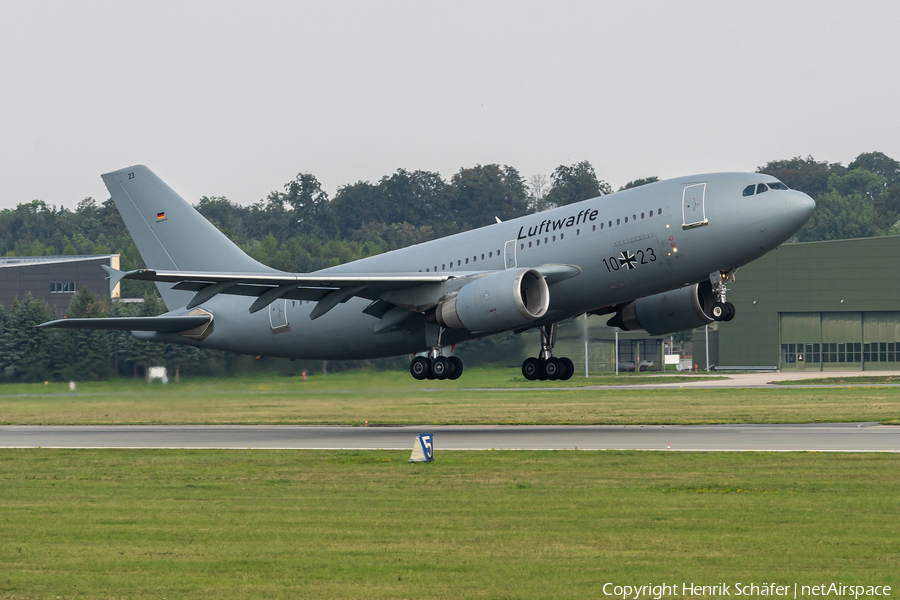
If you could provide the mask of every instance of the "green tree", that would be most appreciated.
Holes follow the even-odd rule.
[[[842,175],[834,173],[829,177],[828,184],[829,191],[835,191],[843,195],[860,194],[865,196],[874,203],[876,199],[880,197],[886,186],[886,181],[883,177],[861,168],[857,168],[846,172]]]
[[[239,244],[241,240],[240,231],[242,227],[244,208],[233,203],[225,197],[213,197],[203,196],[195,207],[200,213],[234,242]]]
[[[104,379],[109,376],[111,351],[109,337],[104,331],[82,330],[63,330],[61,334],[66,360],[62,374],[65,379],[80,380],[95,380]],[[105,316],[101,300],[84,286],[74,296],[67,312],[67,318],[93,318]]]
[[[512,167],[489,164],[462,169],[451,178],[451,192],[452,199],[450,217],[459,229],[465,229],[485,226],[495,222],[495,216],[505,221],[524,215],[528,210],[528,195],[525,181],[516,169]]]
[[[183,372],[188,373],[197,372],[203,359],[202,351],[198,348],[193,346],[177,344],[164,344],[163,358],[166,364],[168,372],[174,381],[178,382]]]
[[[384,223],[387,217],[382,207],[383,202],[382,191],[379,186],[373,185],[367,181],[359,181],[355,183],[339,187],[332,203],[333,214],[340,233],[345,238],[349,237],[365,223],[372,222]]]
[[[385,215],[380,220],[388,224],[401,223],[408,223],[415,227],[430,225],[447,217],[449,194],[448,186],[439,173],[419,170],[410,172],[404,169],[398,169],[393,175],[381,179],[378,186],[381,194],[381,209]]]
[[[364,245],[370,244],[365,251],[366,256],[380,253],[386,250],[390,251],[425,242],[434,238],[432,227],[426,226],[416,227],[406,222],[389,224],[374,222],[370,222],[365,224],[353,234],[353,240]]]
[[[875,236],[876,230],[874,223],[874,209],[872,201],[864,195],[858,193],[843,197],[839,192],[832,190],[819,196],[816,209],[811,218],[798,234],[799,241],[809,241],[832,240]]]
[[[4,314],[2,336],[0,336],[0,367],[5,378],[17,381],[39,381],[58,378],[62,366],[63,354],[59,339],[59,331],[39,328],[35,326],[51,320],[53,316],[43,301],[34,299],[29,292],[24,299],[15,301],[8,312]]]
[[[263,264],[271,266],[275,260],[278,250],[278,243],[275,237],[270,233],[253,249],[251,256],[256,260]]]
[[[883,178],[885,182],[884,189],[874,200],[876,226],[887,232],[897,225],[900,218],[900,162],[891,158],[880,152],[861,153],[847,168],[852,169],[863,169]]]
[[[829,178],[834,174],[841,175],[847,170],[838,163],[818,162],[811,155],[804,159],[799,157],[786,160],[771,161],[756,170],[758,172],[773,176],[790,188],[802,191],[814,198],[827,191]]]
[[[646,178],[638,179],[630,181],[620,188],[619,191],[633,188],[652,183],[658,182],[659,180],[657,176],[653,176]]]
[[[549,180],[545,174],[535,174],[530,177],[527,184],[528,190],[528,209],[531,214],[537,213],[551,208],[546,198],[551,185]]]
[[[285,192],[273,192],[269,197],[270,202],[285,208],[290,207],[288,231],[292,234],[303,234],[329,238],[337,233],[337,228],[332,214],[328,196],[322,189],[317,179],[311,173],[299,173],[295,179],[284,186]]]
[[[551,173],[552,186],[546,197],[547,202],[553,206],[563,206],[613,192],[609,184],[597,178],[594,168],[588,160],[571,165],[560,165]]]
[[[123,355],[123,363],[126,368],[130,366],[134,377],[145,375],[150,366],[162,364],[166,345],[139,340],[126,332],[127,337],[122,340],[124,346],[121,350]],[[143,302],[134,304],[133,316],[157,316],[167,311],[160,297],[155,293],[144,295]]]
[[[887,185],[893,185],[900,184],[900,162],[887,156],[881,152],[870,152],[861,154],[848,165],[848,170],[862,169],[875,174],[885,179]]]

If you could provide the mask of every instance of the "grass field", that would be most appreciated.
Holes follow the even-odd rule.
[[[895,385],[900,384],[900,376],[892,375],[864,375],[866,376],[845,377],[824,377],[813,379],[789,380],[777,382],[772,382],[781,385],[842,385],[846,384],[861,385],[859,384],[868,385],[888,384]]]
[[[876,454],[699,454],[628,452],[438,452],[435,464],[409,464],[409,452],[0,450],[0,598],[599,598],[603,584],[754,582],[876,584],[900,588],[900,539],[898,535],[900,472],[896,456]]]
[[[141,379],[78,384],[76,393],[69,392],[65,384],[0,385],[0,424],[339,424],[362,425],[367,420],[372,424],[606,424],[783,423],[867,421],[900,423],[900,387],[881,386],[808,389],[649,389],[645,390],[581,389],[585,384],[655,382],[659,377],[630,376],[527,383],[512,370],[473,369],[457,382],[417,382],[401,372],[352,372],[303,380],[289,377],[184,380],[180,383],[146,385]],[[533,389],[553,383],[566,389]]]

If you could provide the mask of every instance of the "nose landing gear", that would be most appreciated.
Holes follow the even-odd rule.
[[[718,300],[710,307],[710,316],[716,321],[722,321],[726,322],[730,321],[735,317],[736,311],[734,305],[726,300],[726,282],[734,281],[734,271],[729,271],[725,273],[718,271],[714,271],[709,277],[713,288],[713,292],[716,296]]]
[[[567,380],[571,378],[575,369],[573,361],[567,357],[558,358],[552,356],[552,350],[556,340],[557,330],[557,325],[540,326],[541,342],[541,351],[539,357],[531,357],[525,360],[522,365],[523,376],[528,380]]]

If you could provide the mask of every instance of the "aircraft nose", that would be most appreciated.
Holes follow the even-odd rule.
[[[785,193],[785,211],[787,219],[793,224],[797,231],[806,223],[813,213],[816,207],[816,203],[811,197],[804,193],[794,190]]]

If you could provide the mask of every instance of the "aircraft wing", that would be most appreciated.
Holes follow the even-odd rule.
[[[40,324],[38,328],[84,329],[136,331],[146,331],[168,333],[183,332],[203,325],[210,321],[210,315],[186,315],[182,316],[128,317],[94,318],[64,318]]]
[[[124,273],[121,279],[130,279],[174,283],[195,282],[207,284],[214,283],[225,283],[276,286],[295,284],[299,287],[324,288],[339,289],[345,287],[351,287],[363,284],[375,285],[383,289],[395,289],[413,284],[430,283],[439,283],[468,274],[452,275],[424,273],[371,273],[365,274],[325,273],[299,274],[285,273],[281,274],[172,271],[144,269]]]
[[[111,288],[122,279],[174,283],[174,289],[197,292],[186,308],[191,309],[219,294],[257,297],[249,309],[251,313],[261,310],[279,298],[317,301],[317,305],[310,315],[311,320],[320,317],[337,305],[357,296],[378,301],[384,293],[430,284],[439,285],[450,280],[460,280],[462,286],[465,279],[487,275],[494,271],[461,271],[454,273],[358,273],[265,273],[174,271],[143,269],[126,272],[103,266],[110,275]],[[581,269],[571,265],[552,264],[535,267],[551,284],[579,274]]]

